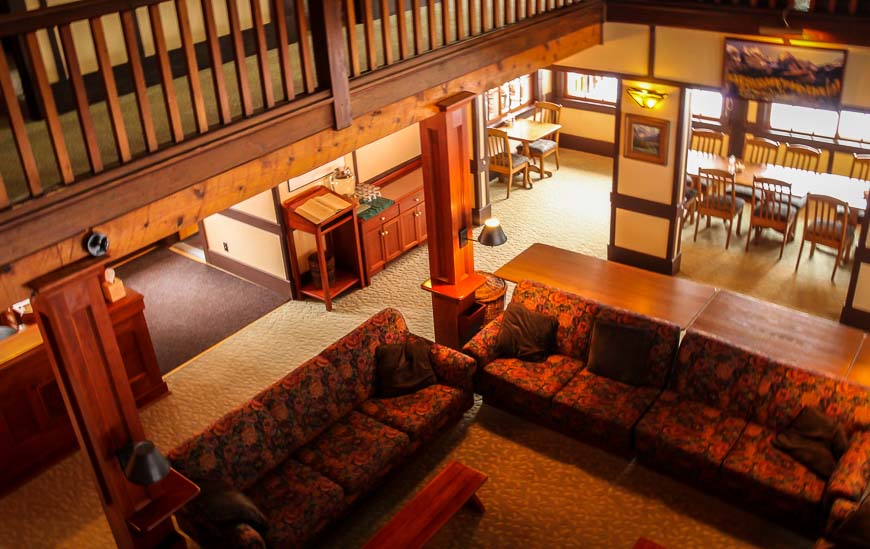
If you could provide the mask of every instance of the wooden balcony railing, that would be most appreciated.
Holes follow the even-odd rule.
[[[862,14],[870,14],[870,3],[860,0],[807,0],[795,2],[791,0],[667,0],[663,2],[656,0],[640,0],[640,2],[648,4],[694,5],[705,4],[711,7],[733,6],[738,7],[757,8],[767,10],[784,10],[788,8],[794,12],[853,15]]]
[[[0,17],[0,34],[6,55],[0,55],[0,91],[6,119],[0,121],[0,210],[9,209],[89,180],[91,186],[111,182],[113,171],[135,162],[137,171],[149,157],[166,159],[180,143],[216,134],[224,128],[308,98],[336,97],[336,128],[348,125],[351,114],[347,94],[350,80],[440,48],[578,2],[572,0],[127,0],[86,0]]]

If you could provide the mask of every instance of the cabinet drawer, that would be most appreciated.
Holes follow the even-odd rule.
[[[399,211],[403,213],[408,210],[413,209],[418,205],[424,201],[424,193],[422,188],[415,192],[402,199],[399,203]]]
[[[399,204],[394,204],[377,214],[375,216],[364,221],[362,225],[362,230],[365,231],[371,230],[376,227],[380,227],[384,223],[398,216],[399,212]]]

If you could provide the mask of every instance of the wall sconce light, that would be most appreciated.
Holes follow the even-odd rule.
[[[148,485],[156,483],[166,477],[170,470],[170,465],[167,460],[151,441],[146,440],[128,444],[118,452],[118,457],[125,475],[130,482],[140,485]]]
[[[469,228],[464,228],[459,230],[459,246],[464,247],[470,239],[486,246],[498,246],[507,242],[507,237],[502,228],[500,222],[497,218],[489,218],[484,222],[484,226],[479,236],[476,240],[468,236]]]
[[[649,109],[653,108],[668,95],[650,90],[630,87],[631,88],[627,88],[627,92],[632,99],[642,108]]]

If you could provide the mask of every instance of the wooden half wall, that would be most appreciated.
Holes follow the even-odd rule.
[[[222,152],[237,157],[243,150],[257,158],[159,197],[147,180],[148,171],[130,175],[133,188],[117,190],[116,199],[132,204],[131,194],[149,195],[150,204],[132,209],[127,213],[96,224],[91,228],[108,234],[112,255],[120,256],[140,248],[275,186],[279,182],[303,173],[434,114],[436,101],[461,91],[480,93],[504,81],[545,67],[601,41],[601,11],[599,7],[586,13],[579,11],[548,20],[540,32],[515,34],[510,42],[483,42],[474,50],[463,49],[430,61],[396,65],[372,75],[372,80],[357,79],[351,93],[354,116],[351,126],[342,130],[329,129],[283,144],[285,122],[277,119],[262,134],[246,139],[244,133],[236,139],[239,150]],[[5,264],[0,269],[0,307],[30,296],[23,283],[39,275],[50,272],[83,257],[82,238],[90,227],[68,223],[52,232],[63,240]],[[208,161],[220,162],[220,147],[196,148],[182,155],[197,162],[199,173],[207,173]],[[303,110],[297,123],[310,122],[319,124],[321,108],[316,104]],[[35,216],[29,226],[34,227],[46,221],[43,216]],[[78,207],[99,205],[84,198]],[[177,178],[183,175],[179,163],[172,171]],[[28,233],[18,232],[16,238],[24,241]],[[382,80],[391,77],[394,84],[388,87]],[[257,157],[252,152],[258,148],[265,152]],[[56,211],[52,218],[62,219]],[[245,130],[251,134],[256,128]]]

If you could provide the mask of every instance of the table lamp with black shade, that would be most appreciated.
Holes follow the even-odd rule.
[[[472,238],[468,236],[469,230],[467,227],[459,231],[459,246],[462,247],[466,245],[469,240],[475,241],[486,246],[498,246],[507,242],[507,237],[502,228],[500,222],[497,218],[489,218],[484,223],[484,225],[477,239]]]
[[[119,451],[119,459],[125,475],[130,482],[140,485],[149,485],[158,482],[166,477],[170,471],[170,465],[168,461],[151,441],[145,440],[129,444]]]

